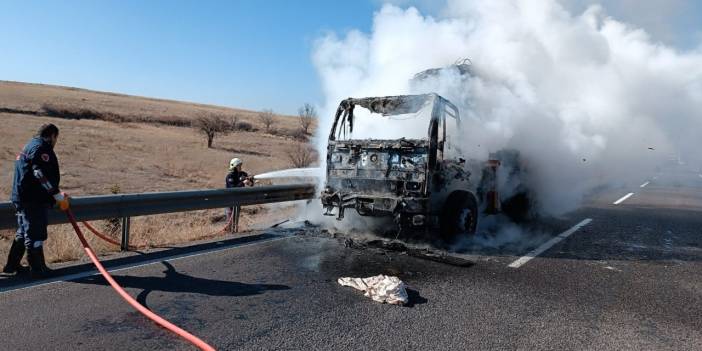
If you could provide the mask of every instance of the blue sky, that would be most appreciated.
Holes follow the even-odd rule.
[[[334,1],[307,1],[302,5],[295,5],[297,1],[130,1],[0,1],[0,80],[9,80],[73,86],[138,95],[191,101],[254,109],[272,108],[283,113],[294,114],[303,102],[322,102],[322,92],[310,57],[314,40],[328,31],[345,31],[356,28],[366,31],[370,29],[374,10],[379,6],[375,1],[360,1],[338,4]]]
[[[303,102],[322,103],[323,96],[310,56],[315,39],[330,31],[343,33],[351,29],[371,30],[373,12],[381,6],[381,0],[319,1],[75,1],[0,1],[0,79],[63,85],[146,96],[190,101],[253,109],[273,108],[277,112],[293,114]],[[612,15],[645,28],[661,41],[686,49],[698,44],[701,38],[702,6],[694,1],[672,0],[648,0],[641,5],[637,0],[602,1]],[[438,14],[442,1],[418,0],[390,0],[401,6],[414,5],[431,14]],[[579,13],[591,0],[561,0],[570,9]]]

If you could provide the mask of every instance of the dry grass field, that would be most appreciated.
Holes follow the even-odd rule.
[[[238,115],[241,121],[244,121],[261,126],[257,119],[258,111],[253,111],[193,103],[100,92],[76,88],[16,82],[0,81],[0,112],[4,109],[40,113],[44,105],[67,106],[88,109],[127,116],[143,117],[153,122],[181,119],[191,119],[203,112],[231,115]],[[294,130],[299,127],[298,119],[279,115],[276,119],[275,126],[283,129]]]
[[[286,151],[306,142],[295,138],[264,133],[256,112],[211,106],[96,92],[71,88],[0,81],[0,112],[1,129],[0,136],[0,199],[9,199],[15,156],[40,125],[49,122],[58,125],[61,132],[56,152],[61,163],[62,189],[72,195],[107,194],[115,187],[122,193],[213,188],[223,188],[229,160],[234,156],[244,159],[244,170],[252,174],[293,167]],[[216,137],[212,148],[207,148],[205,138],[193,128],[156,123],[147,120],[137,123],[118,123],[100,120],[66,119],[43,116],[41,110],[46,103],[52,103],[101,111],[122,115],[137,115],[157,120],[196,118],[203,111],[214,111],[225,115],[238,114],[239,120],[249,122],[259,130],[255,132],[238,131]],[[212,223],[213,218],[221,215],[222,211],[215,210],[134,218],[132,222],[132,244],[139,246],[158,246],[184,242],[207,237],[221,228],[224,223]],[[70,226],[51,226],[47,244],[47,255],[50,262],[73,260],[82,256],[82,252]],[[243,229],[270,224],[287,219],[292,210],[279,206],[254,206],[245,208],[241,222]],[[294,130],[299,127],[297,118],[286,116],[276,116],[273,127]],[[3,259],[9,245],[10,231],[3,231],[0,253]],[[92,240],[100,252],[117,249],[108,245]],[[104,223],[97,222],[98,227],[105,228]]]

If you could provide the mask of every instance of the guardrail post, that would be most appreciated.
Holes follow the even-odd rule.
[[[128,251],[129,249],[129,241],[130,221],[130,217],[123,217],[122,220],[122,226],[121,249],[123,251]]]

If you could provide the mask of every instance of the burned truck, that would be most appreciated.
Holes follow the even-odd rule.
[[[342,101],[338,107],[328,140],[326,170],[326,183],[320,196],[326,214],[343,220],[346,209],[352,209],[362,216],[387,216],[393,218],[400,231],[437,228],[446,239],[451,239],[462,233],[473,233],[476,229],[479,211],[495,211],[499,206],[493,193],[495,168],[485,167],[462,156],[455,133],[460,127],[460,112],[451,102],[436,94],[358,98],[350,98]],[[473,172],[480,183],[476,185],[472,176]]]
[[[321,195],[321,201],[327,215],[343,220],[347,209],[352,209],[362,216],[394,218],[399,233],[422,231],[426,233],[438,229],[444,240],[451,241],[462,235],[472,235],[476,230],[480,214],[495,214],[501,211],[514,220],[522,220],[528,216],[533,205],[529,191],[519,179],[526,173],[517,150],[501,150],[492,154],[487,162],[476,160],[462,153],[458,139],[461,122],[458,108],[446,99],[436,94],[357,98],[349,98],[342,101],[337,109],[328,140],[326,164],[326,182]],[[510,166],[501,168],[502,185],[509,184],[509,195],[501,199],[498,190],[498,169],[505,160]]]

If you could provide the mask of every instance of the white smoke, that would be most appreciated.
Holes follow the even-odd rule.
[[[643,180],[666,159],[674,155],[699,164],[701,158],[697,150],[702,146],[698,132],[702,126],[702,53],[698,51],[680,51],[653,41],[645,31],[610,17],[601,6],[591,5],[582,13],[572,14],[554,0],[498,1],[448,1],[440,19],[424,15],[416,9],[385,5],[375,15],[371,34],[353,30],[342,36],[330,34],[318,40],[312,56],[327,96],[320,127],[320,154],[324,156],[326,140],[336,105],[346,97],[382,96],[433,91],[447,98],[459,106],[464,123],[460,136],[465,154],[483,160],[489,153],[504,148],[518,149],[527,160],[531,174],[530,185],[535,189],[543,211],[549,214],[559,214],[576,208],[586,193],[597,186]],[[431,68],[448,66],[460,58],[471,58],[473,74],[470,78],[447,72],[418,86],[411,86],[409,80],[418,72]]]

